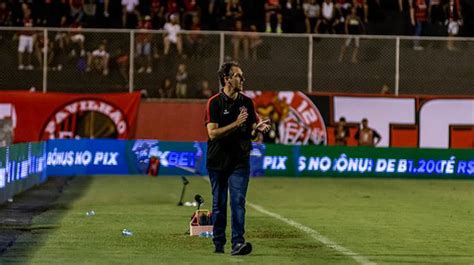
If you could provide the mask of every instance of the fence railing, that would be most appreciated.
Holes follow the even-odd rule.
[[[474,90],[474,68],[471,63],[474,56],[474,38],[457,38],[453,39],[429,37],[418,38],[395,36],[366,36],[299,34],[271,34],[251,32],[227,32],[181,31],[176,39],[165,40],[165,31],[156,31],[87,29],[41,28],[28,29],[22,28],[0,28],[0,53],[3,69],[0,73],[0,90],[33,89],[44,92],[51,91],[90,93],[145,90],[149,97],[206,97],[206,86],[215,91],[219,87],[216,72],[221,62],[232,59],[239,61],[246,75],[245,89],[258,90],[305,90],[311,92],[362,93],[380,94],[383,86],[392,94],[472,95]]]

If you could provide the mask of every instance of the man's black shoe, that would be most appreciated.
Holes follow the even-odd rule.
[[[224,251],[224,247],[222,246],[215,246],[215,250],[214,253],[221,254],[225,253]]]
[[[247,242],[248,243],[239,243],[234,246],[231,253],[232,256],[237,255],[247,255],[251,253],[252,251],[252,246],[251,244]]]

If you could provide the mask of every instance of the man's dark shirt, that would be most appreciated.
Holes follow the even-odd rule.
[[[256,122],[257,118],[252,100],[248,97],[240,93],[235,100],[228,97],[224,92],[220,92],[209,99],[207,103],[206,109],[205,126],[209,123],[217,123],[219,128],[224,127],[236,121],[241,109],[245,108],[248,113],[248,117],[245,123],[227,135],[218,139],[208,140],[207,161],[207,168],[212,170],[223,171],[233,170],[239,168],[249,168],[249,160],[251,148],[251,138],[252,124]]]

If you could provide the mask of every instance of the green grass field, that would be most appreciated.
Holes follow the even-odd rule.
[[[248,199],[247,216],[246,239],[254,244],[254,252],[249,256],[231,257],[229,243],[224,255],[213,254],[211,239],[185,236],[193,207],[176,207],[181,187],[181,180],[177,177],[80,177],[72,180],[53,208],[33,219],[32,233],[20,237],[10,250],[0,257],[0,264],[20,263],[27,264],[221,264],[244,262],[254,264],[356,264],[361,262],[340,251],[340,247],[352,252],[364,260],[379,264],[404,263],[433,263],[474,264],[474,181],[361,179],[260,178],[250,180]],[[191,177],[184,200],[191,201],[196,193],[202,194],[206,201],[204,208],[210,207],[210,185],[204,178]],[[297,228],[265,212],[271,212],[304,226],[306,230]],[[313,236],[306,228],[312,229],[338,246],[332,247]],[[122,237],[121,232],[125,227],[134,232],[134,237]],[[97,215],[88,218],[85,213],[93,209]]]

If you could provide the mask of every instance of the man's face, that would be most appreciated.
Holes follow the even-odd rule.
[[[170,18],[170,22],[173,24],[177,24],[178,22],[178,17],[175,15],[171,15]]]
[[[367,128],[368,126],[368,121],[367,120],[363,120],[362,123],[363,128]]]
[[[243,73],[240,67],[233,66],[231,69],[229,78],[229,82],[230,82],[232,87],[236,92],[240,92],[243,91],[243,84],[244,80]]]

